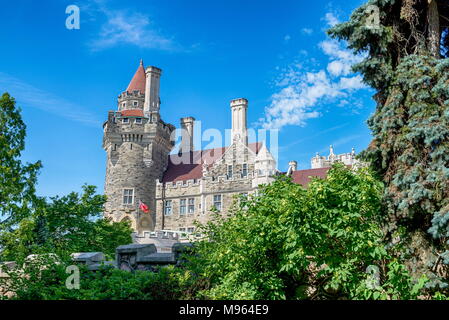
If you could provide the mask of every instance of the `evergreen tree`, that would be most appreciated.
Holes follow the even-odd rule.
[[[449,2],[445,0],[370,0],[366,4],[355,10],[349,21],[336,26],[328,32],[332,37],[347,41],[348,46],[356,53],[367,53],[366,58],[353,68],[364,76],[364,81],[378,92],[374,97],[377,105],[375,114],[367,121],[375,138],[364,153],[363,157],[371,161],[373,167],[382,178],[386,186],[383,198],[385,205],[386,233],[392,243],[406,245],[410,266],[417,266],[420,271],[431,269],[435,271],[448,246],[446,242],[449,236],[449,61]]]

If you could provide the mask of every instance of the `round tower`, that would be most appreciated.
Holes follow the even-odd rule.
[[[130,220],[133,229],[137,232],[150,231],[154,229],[156,213],[155,195],[156,179],[160,179],[168,164],[168,156],[174,145],[170,138],[174,126],[164,123],[157,112],[157,116],[151,117],[156,111],[153,109],[151,114],[146,114],[144,110],[147,97],[148,80],[142,60],[126,91],[119,94],[117,111],[109,111],[108,119],[103,126],[104,130],[103,147],[107,154],[107,163],[105,185],[105,194],[107,198],[104,211],[105,217],[117,221]],[[158,96],[150,99],[160,101]],[[159,93],[154,90],[149,94]],[[144,210],[146,205],[150,211]],[[152,77],[153,85],[156,85]]]

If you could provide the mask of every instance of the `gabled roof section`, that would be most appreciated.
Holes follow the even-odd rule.
[[[145,70],[142,59],[138,68],[134,76],[128,86],[126,90],[127,92],[131,93],[134,91],[140,91],[141,94],[145,94],[146,78]]]
[[[170,155],[167,169],[163,175],[162,182],[174,182],[198,179],[203,178],[203,163],[210,165],[221,159],[225,152],[230,147],[221,147],[223,148],[218,148],[199,151],[194,151],[189,153],[185,153],[181,155],[175,154]],[[261,147],[261,143],[252,143],[247,146],[251,151],[257,154]],[[179,163],[182,159],[184,163]]]

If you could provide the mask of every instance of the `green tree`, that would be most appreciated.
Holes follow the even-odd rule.
[[[29,207],[34,200],[34,194],[36,181],[38,172],[41,167],[41,163],[37,162],[32,164],[23,164],[20,158],[25,146],[26,127],[20,115],[20,109],[16,107],[16,102],[8,93],[4,93],[0,99],[0,230],[9,228],[29,213]]]
[[[101,219],[105,196],[95,194],[95,186],[84,186],[82,195],[74,192],[66,196],[48,199],[34,195],[38,171],[42,167],[40,162],[24,165],[20,159],[21,153],[24,149],[26,128],[14,99],[6,93],[0,98],[0,260],[22,260],[29,254],[50,252],[65,255],[75,252],[88,251],[101,251],[112,257],[117,246],[131,242],[131,227],[126,223],[114,223]]]
[[[82,195],[73,192],[66,196],[51,198],[51,202],[47,202],[44,198],[39,198],[30,216],[21,220],[15,229],[0,235],[0,242],[4,248],[1,257],[5,260],[20,260],[33,253],[55,253],[61,255],[67,255],[74,252],[99,251],[106,254],[111,258],[115,255],[115,247],[132,242],[131,236],[132,230],[129,224],[125,222],[111,222],[101,218],[105,196],[95,194],[95,186],[84,186]]]
[[[383,197],[385,212],[385,229],[390,238],[391,243],[395,243],[398,250],[408,261],[409,268],[417,275],[428,270],[437,270],[440,262],[444,260],[449,234],[449,108],[449,25],[448,21],[449,3],[443,0],[371,0],[353,12],[349,21],[338,25],[329,31],[331,36],[346,41],[348,46],[356,53],[365,53],[367,57],[353,68],[363,75],[365,82],[377,91],[374,97],[377,104],[376,111],[368,122],[374,137],[372,143],[364,153],[363,158],[371,161],[373,167],[385,183],[386,188]],[[428,233],[429,227],[435,241]]]
[[[207,239],[198,244],[197,257],[192,260],[194,272],[210,280],[211,289],[204,292],[205,296],[214,299],[305,299],[342,298],[381,298],[381,293],[391,297],[384,288],[378,290],[370,289],[365,285],[368,278],[367,266],[377,265],[385,276],[390,270],[379,224],[382,184],[374,178],[367,168],[354,172],[341,165],[336,165],[325,180],[314,179],[306,189],[284,177],[261,189],[259,195],[248,200],[242,199],[229,218],[224,217],[203,227]],[[405,298],[411,287],[404,285],[396,296]]]

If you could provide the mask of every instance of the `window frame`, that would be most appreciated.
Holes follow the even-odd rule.
[[[188,198],[187,203],[187,214],[194,214],[195,212],[195,198]]]
[[[172,200],[164,200],[163,206],[163,210],[164,216],[171,216],[173,212],[173,204]],[[170,205],[169,206],[166,204],[170,203]],[[166,210],[169,209],[168,211]]]
[[[248,176],[248,165],[247,163],[243,163],[242,166],[242,177],[244,178]]]
[[[134,205],[135,201],[134,201],[135,199],[134,188],[123,188],[122,195],[122,204],[126,206],[133,205]],[[129,192],[128,193],[128,194],[125,193]],[[128,201],[131,200],[131,202]]]
[[[216,210],[220,212],[223,210],[223,204],[222,206],[223,198],[221,194],[216,194],[218,195],[213,195],[213,205]],[[216,197],[220,199],[218,202],[216,199]],[[219,206],[216,205],[219,204]]]
[[[227,177],[228,179],[232,179],[233,175],[233,165],[227,165]]]
[[[179,209],[179,213],[181,216],[185,216],[187,213],[187,199],[185,198],[181,199],[180,198],[179,204],[180,202]]]

